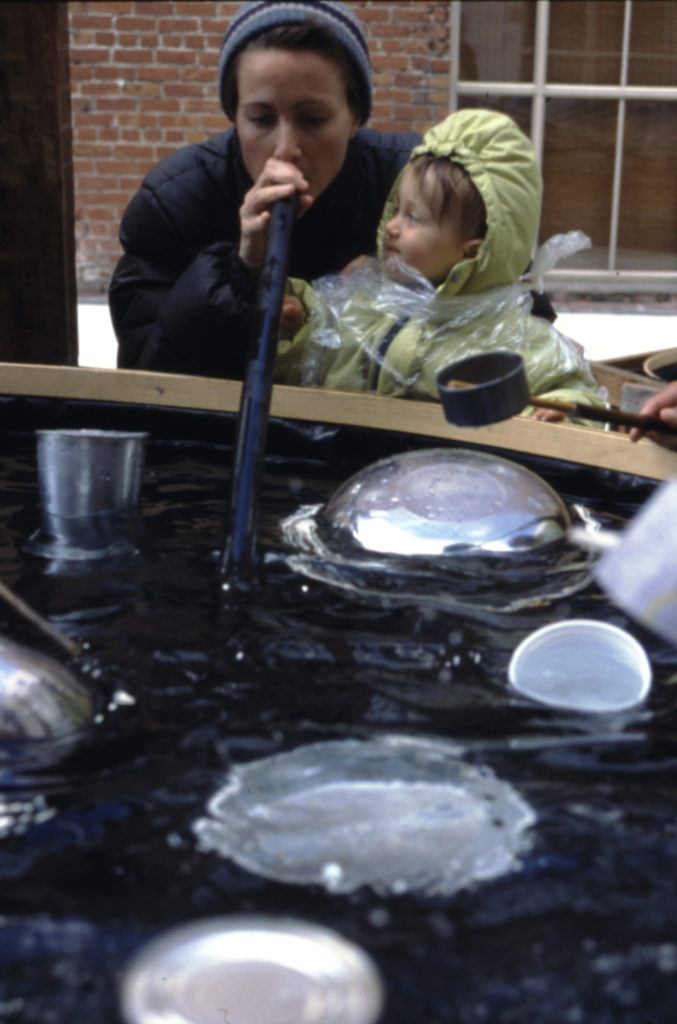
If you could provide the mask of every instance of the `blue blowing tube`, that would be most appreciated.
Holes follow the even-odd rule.
[[[272,387],[273,372],[280,332],[291,236],[298,208],[298,193],[277,201],[272,208],[258,288],[248,357],[241,395],[232,477],[227,533],[221,564],[222,573],[235,580],[245,578],[257,564],[256,543],[258,497],[266,444]]]

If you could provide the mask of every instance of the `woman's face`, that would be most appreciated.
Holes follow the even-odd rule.
[[[252,179],[257,180],[267,160],[271,157],[296,165],[309,183],[310,194],[316,198],[337,175],[344,161],[348,142],[355,134],[359,124],[358,117],[348,104],[345,83],[335,62],[315,52],[269,49],[244,52],[240,59],[237,72],[238,100],[235,123],[246,167]]]

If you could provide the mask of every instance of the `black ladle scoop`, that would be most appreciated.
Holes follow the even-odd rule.
[[[498,350],[491,353],[468,357],[449,365],[437,372],[436,380],[447,421],[457,426],[478,427],[494,423],[517,415],[528,405],[556,410],[573,417],[638,428],[644,431],[674,432],[674,428],[651,416],[623,411],[615,407],[605,408],[581,402],[530,396],[522,356],[511,351]]]

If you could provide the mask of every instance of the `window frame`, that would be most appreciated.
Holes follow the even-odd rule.
[[[617,117],[612,190],[610,198],[610,227],[606,268],[572,269],[554,268],[546,277],[551,286],[573,291],[603,288],[606,292],[623,291],[665,292],[677,289],[677,271],[661,269],[619,269],[617,265],[621,186],[622,182],[626,106],[629,101],[677,102],[677,87],[629,85],[627,81],[633,7],[633,0],[624,0],[624,16],[620,72],[620,82],[616,85],[591,85],[551,83],[547,81],[548,42],[551,0],[536,0],[533,76],[530,82],[460,80],[461,28],[462,5],[473,0],[450,0],[450,112],[459,110],[459,98],[480,96],[531,97],[531,122],[530,133],[541,169],[543,157],[546,100],[550,98],[572,98],[617,101]]]

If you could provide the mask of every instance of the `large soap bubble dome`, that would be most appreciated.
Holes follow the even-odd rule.
[[[407,603],[466,612],[488,608],[507,613],[585,588],[591,582],[590,557],[565,542],[574,515],[561,496],[542,477],[511,460],[473,449],[439,448],[408,451],[381,459],[345,480],[324,505],[302,506],[282,522],[282,533],[290,548],[287,559],[294,571],[346,590],[363,599]]]

